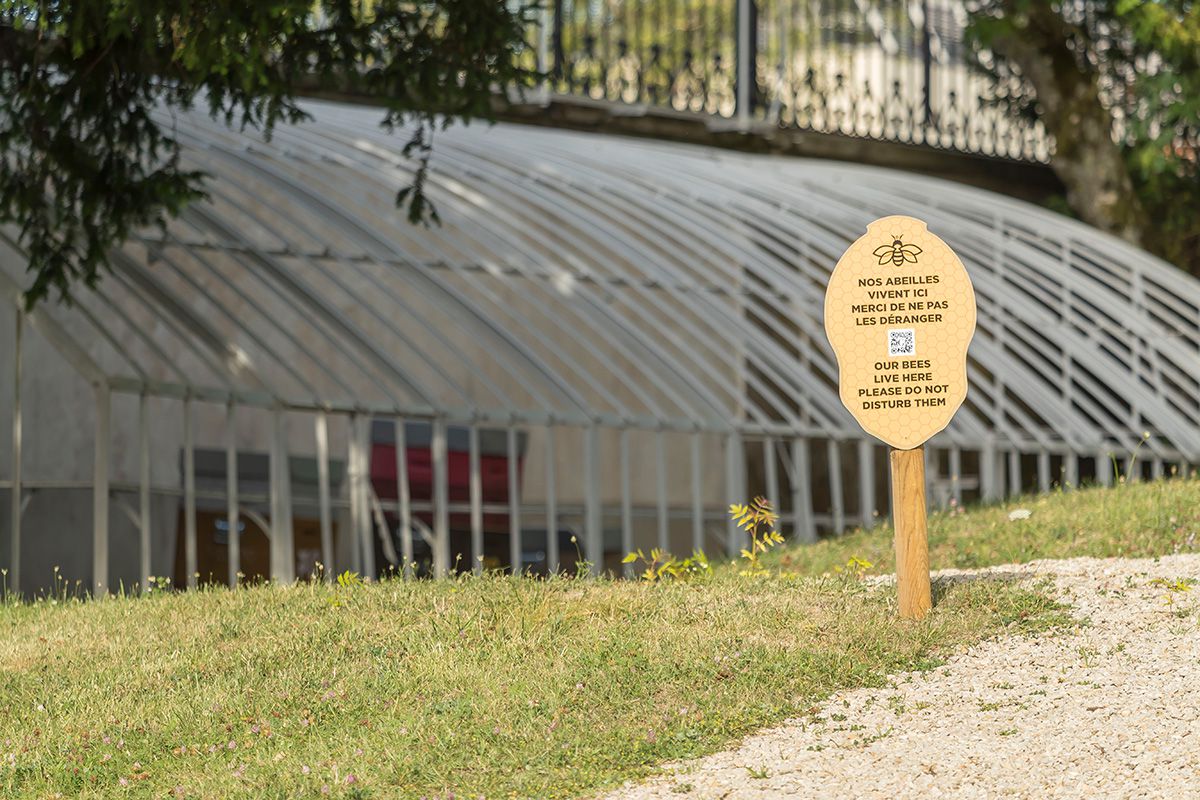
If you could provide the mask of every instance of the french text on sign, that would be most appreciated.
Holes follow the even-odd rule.
[[[923,221],[895,215],[870,223],[866,233],[849,247],[830,276],[825,305],[825,328],[838,361],[841,400],[866,431],[899,450],[914,448],[945,427],[963,402],[967,392],[966,353],[975,328],[976,313],[973,287],[962,263],[946,243],[929,231]]]

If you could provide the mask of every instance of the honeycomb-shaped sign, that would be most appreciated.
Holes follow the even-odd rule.
[[[947,244],[927,230],[926,223],[908,216],[891,216],[877,220],[840,258],[829,280],[825,303],[825,328],[839,365],[841,400],[867,432],[899,450],[916,448],[945,427],[967,396],[966,358],[976,323],[976,306],[973,288],[963,264]]]

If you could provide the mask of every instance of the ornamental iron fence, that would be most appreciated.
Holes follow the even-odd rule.
[[[1039,121],[1011,112],[1007,99],[1020,94],[1020,79],[998,80],[979,67],[990,62],[990,53],[972,51],[964,37],[969,15],[964,4],[955,0],[550,0],[537,39],[540,65],[549,76],[549,89],[556,94],[726,118],[741,128],[759,124],[918,145],[1031,162],[1047,162],[1053,145]]]

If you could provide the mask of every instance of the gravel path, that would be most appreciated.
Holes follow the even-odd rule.
[[[1200,554],[1138,560],[1075,559],[996,568],[988,571],[1052,578],[1060,594],[1088,624],[1071,633],[984,642],[931,672],[894,675],[888,687],[843,692],[820,705],[819,722],[799,718],[746,739],[737,748],[676,767],[672,773],[610,794],[607,800],[826,798],[1200,798],[1200,584],[1189,591],[1173,591],[1153,579],[1200,578]]]

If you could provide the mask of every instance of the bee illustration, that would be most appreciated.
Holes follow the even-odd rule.
[[[917,256],[923,251],[919,246],[912,244],[904,244],[900,236],[894,236],[891,244],[877,247],[872,254],[878,257],[880,265],[886,264],[890,258],[894,266],[900,266],[906,261],[917,264]]]

